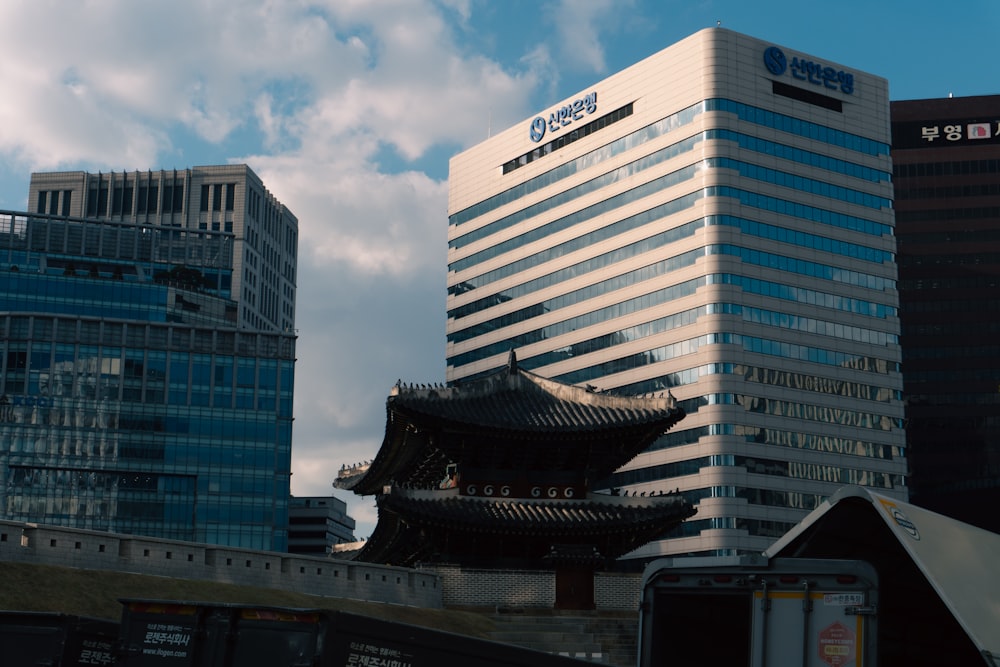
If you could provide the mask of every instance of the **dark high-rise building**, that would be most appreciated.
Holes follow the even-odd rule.
[[[1000,502],[1000,251],[1000,95],[892,102],[891,106],[904,389],[907,421],[906,435],[911,467],[910,492],[914,503],[1000,533],[1000,517],[995,510]]]

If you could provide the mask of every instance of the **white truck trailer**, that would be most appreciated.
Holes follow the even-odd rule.
[[[790,667],[934,667],[947,666],[1000,667],[1000,536],[862,487],[843,487],[762,554],[718,559],[661,559],[647,565],[642,594],[638,654],[639,667]]]

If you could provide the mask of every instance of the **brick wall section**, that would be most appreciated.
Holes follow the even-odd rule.
[[[0,562],[22,562],[200,580],[286,590],[315,595],[399,604],[425,608],[442,608],[442,588],[437,573],[317,557],[223,547],[202,544],[7,521],[0,521]]]
[[[463,607],[470,606],[531,608],[535,607],[552,608],[555,601],[555,582],[553,573],[540,571],[497,570],[462,568],[455,566],[436,565],[423,567],[420,571],[434,572],[440,577],[444,607]]]
[[[420,571],[435,571],[440,577],[444,607],[468,607],[553,608],[555,601],[555,574],[550,571],[525,571],[476,569],[442,565],[423,566]],[[595,605],[598,610],[617,610],[634,611],[638,609],[641,592],[641,574],[595,573]]]
[[[595,604],[598,609],[633,611],[638,611],[641,599],[642,583],[642,574],[612,573],[596,573],[595,578]]]

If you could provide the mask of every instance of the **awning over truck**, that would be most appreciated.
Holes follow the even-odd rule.
[[[839,490],[766,551],[766,557],[849,558],[870,561],[879,571],[882,599],[902,601],[907,613],[917,615],[931,606],[926,595],[928,585],[986,659],[1000,665],[1000,534],[989,532],[905,502],[880,495],[864,488],[851,486]],[[922,574],[927,582],[913,581]],[[907,558],[914,567],[907,567]]]

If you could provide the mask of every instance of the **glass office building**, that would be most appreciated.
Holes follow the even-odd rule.
[[[720,28],[706,29],[453,157],[450,167],[446,377],[457,384],[502,366],[513,348],[522,367],[559,380],[620,394],[672,393],[688,416],[603,485],[643,494],[679,489],[699,510],[675,532],[626,557],[631,564],[666,555],[727,555],[761,551],[843,484],[860,484],[906,499],[903,417],[887,82],[882,78]]]
[[[239,221],[227,230],[223,203],[219,229],[199,225],[197,196],[182,201],[197,214],[149,221],[134,221],[136,202],[132,195],[131,209],[108,205],[97,219],[52,213],[39,203],[35,213],[0,213],[0,452],[0,516],[8,519],[284,552],[287,542],[295,347],[294,333],[269,322],[253,327],[248,320],[267,311],[241,304],[236,256],[254,230],[270,237],[264,222],[232,208]],[[235,182],[232,198],[247,202],[259,187],[242,166],[222,183]],[[46,199],[88,204],[88,191],[65,184],[44,190]],[[277,208],[284,225],[294,228],[298,222],[283,207]],[[32,201],[40,203],[34,175]],[[114,180],[103,196],[115,196]]]

